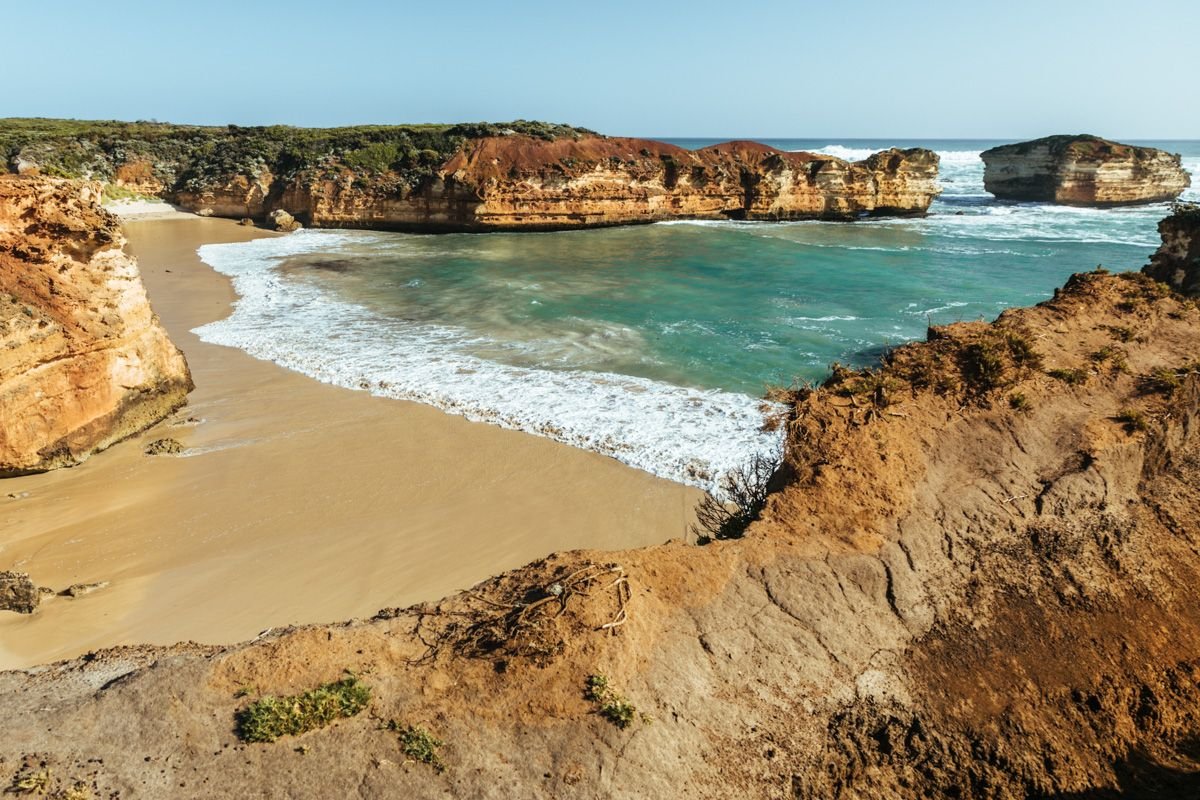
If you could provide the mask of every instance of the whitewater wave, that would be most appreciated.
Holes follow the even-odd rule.
[[[349,239],[347,234],[306,230],[284,237],[202,246],[197,253],[204,262],[231,278],[239,297],[230,316],[194,330],[205,342],[235,347],[323,382],[387,397],[422,402],[464,417],[538,435],[609,456],[636,468],[719,494],[722,478],[758,453],[779,454],[782,434],[763,431],[763,414],[781,409],[747,395],[714,390],[696,390],[647,379],[610,373],[513,367],[462,353],[466,334],[449,327],[387,318],[354,303],[342,301],[308,283],[288,279],[275,268],[288,257],[335,248]]]

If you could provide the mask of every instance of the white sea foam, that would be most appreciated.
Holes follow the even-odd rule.
[[[467,334],[451,328],[382,317],[361,306],[334,298],[310,283],[286,279],[275,267],[288,257],[337,247],[348,240],[349,234],[306,230],[288,236],[237,243],[205,245],[198,250],[202,260],[232,279],[239,298],[230,317],[195,329],[206,342],[231,346],[333,385],[365,390],[377,395],[426,403],[470,419],[537,434],[609,456],[659,476],[717,491],[723,476],[758,453],[779,453],[782,434],[763,432],[763,402],[747,395],[711,390],[696,390],[620,374],[513,367],[471,356],[460,350]]]

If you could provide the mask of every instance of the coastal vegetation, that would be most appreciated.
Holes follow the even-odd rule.
[[[401,748],[404,754],[411,760],[429,765],[438,773],[444,772],[446,768],[438,752],[444,745],[444,742],[434,736],[423,727],[409,725],[402,728],[395,720],[390,720],[387,725],[388,729],[399,733]]]
[[[191,126],[148,121],[134,122],[11,118],[0,119],[0,158],[11,170],[26,162],[51,177],[85,178],[113,182],[145,183],[152,180],[166,187],[195,191],[233,175],[255,175],[265,170],[287,179],[304,170],[342,165],[369,173],[393,172],[414,186],[473,138],[521,134],[548,141],[595,134],[587,129],[545,122],[518,120],[506,123],[482,123],[398,125],[369,125],[333,128],[304,128],[288,126]],[[122,176],[121,168],[133,168],[134,176]]]
[[[637,707],[625,697],[616,692],[609,684],[609,680],[604,674],[594,674],[589,676],[587,683],[586,694],[587,699],[594,703],[599,714],[618,728],[624,729],[630,726],[637,717]]]
[[[266,696],[254,702],[236,715],[238,736],[244,741],[269,743],[285,735],[296,735],[325,726],[338,719],[355,716],[367,706],[371,697],[371,690],[354,675],[349,675],[341,680],[321,685],[313,689],[294,696]]]

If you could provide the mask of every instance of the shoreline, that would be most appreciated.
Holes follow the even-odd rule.
[[[198,245],[277,235],[228,220],[183,215],[126,219],[124,227],[156,313],[189,361],[197,387],[184,408],[148,430],[71,469],[5,480],[0,498],[0,568],[28,571],[36,584],[59,590],[74,584],[108,581],[109,586],[80,598],[48,597],[35,615],[0,614],[0,669],[22,668],[120,644],[231,643],[286,624],[331,622],[372,615],[381,608],[432,600],[555,551],[581,548],[615,550],[655,544],[684,535],[701,491],[649,475],[592,452],[445,413],[430,406],[327,385],[231,348],[203,343],[191,329],[229,314],[235,297],[230,281],[199,261]],[[142,455],[145,444],[170,436],[187,448],[179,457]]]

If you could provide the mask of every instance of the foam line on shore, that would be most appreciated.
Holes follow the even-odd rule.
[[[762,431],[764,401],[739,393],[685,388],[644,378],[608,373],[514,367],[489,361],[458,351],[463,333],[448,327],[386,318],[358,305],[331,297],[314,286],[285,278],[275,267],[289,257],[338,246],[347,234],[321,231],[303,231],[289,236],[238,243],[205,245],[197,252],[203,261],[232,279],[239,297],[230,316],[194,330],[204,341],[238,348],[321,381],[382,396],[425,403],[464,417],[542,436],[608,456],[661,477],[715,491],[726,473],[745,464],[755,453],[778,453],[782,445],[781,434]]]

